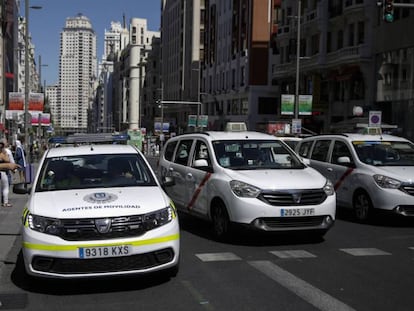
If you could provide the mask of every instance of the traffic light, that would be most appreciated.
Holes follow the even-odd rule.
[[[390,23],[394,21],[394,0],[383,0],[383,17],[384,21]]]

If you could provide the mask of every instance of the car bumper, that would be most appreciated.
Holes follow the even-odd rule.
[[[388,211],[393,212],[400,215],[405,216],[414,217],[414,196],[407,194],[400,190],[396,189],[379,189],[377,188],[374,194],[370,195],[374,208]]]
[[[143,274],[176,267],[179,262],[179,254],[180,244],[178,220],[175,218],[172,222],[159,228],[146,232],[142,236],[122,239],[83,241],[66,241],[58,237],[49,235],[34,231],[26,226],[23,231],[23,254],[26,271],[29,275],[50,278],[60,278],[64,279],[109,276],[116,276],[132,274]],[[128,244],[129,252],[126,256],[110,256],[82,259],[80,253],[82,248],[117,248]]]
[[[234,202],[230,203],[234,208],[230,210],[230,214],[231,221],[242,225],[246,225],[255,229],[263,231],[287,231],[328,230],[334,224],[336,215],[336,196],[332,195],[327,197],[324,202],[318,205],[286,206],[275,206],[267,204],[257,199],[248,199],[235,197]],[[312,215],[302,216],[284,216],[282,210],[285,211],[289,209],[300,209],[313,210]]]

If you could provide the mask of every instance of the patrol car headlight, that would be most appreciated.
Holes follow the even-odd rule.
[[[260,189],[249,184],[240,181],[232,180],[234,181],[230,181],[230,185],[231,189],[236,196],[250,198],[256,198],[260,193]]]
[[[29,214],[28,217],[28,225],[32,230],[47,234],[54,235],[59,235],[61,228],[61,223],[59,219],[48,218],[31,214]]]
[[[334,194],[335,192],[334,187],[331,181],[329,180],[328,179],[324,187],[323,188],[323,189],[328,197],[329,196],[330,196]]]
[[[150,213],[144,215],[143,223],[146,230],[150,230],[164,225],[172,221],[174,212],[171,206],[163,209]]]
[[[397,189],[401,186],[401,182],[400,181],[383,175],[378,174],[373,176],[375,181],[377,184],[379,186],[383,188],[393,189]]]

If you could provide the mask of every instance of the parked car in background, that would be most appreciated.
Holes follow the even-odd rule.
[[[352,208],[356,218],[360,221],[365,221],[372,215],[375,210],[382,210],[409,217],[414,216],[414,143],[404,138],[382,134],[373,135],[367,134],[335,134],[333,135],[321,135],[305,138],[298,144],[296,151],[301,157],[309,160],[311,166],[333,182],[337,195],[338,206]]]
[[[23,215],[22,247],[25,269],[29,275],[50,278],[83,278],[140,274],[162,271],[171,276],[175,276],[179,266],[180,243],[179,225],[175,208],[171,200],[163,190],[155,175],[141,152],[131,145],[101,144],[95,144],[96,136],[91,137],[93,142],[82,142],[87,136],[69,142],[73,146],[67,146],[61,141],[61,147],[48,149],[41,160],[33,186],[26,189],[19,189],[20,193],[31,193]]]
[[[165,189],[181,212],[210,221],[213,226],[213,232],[217,238],[224,238],[229,235],[234,224],[243,225],[249,228],[267,232],[284,231],[306,231],[322,236],[331,228],[335,221],[336,199],[332,184],[318,172],[304,164],[300,158],[279,139],[274,136],[262,133],[246,131],[236,131],[212,132],[186,134],[168,139],[159,160],[159,175],[164,178],[171,177],[175,179],[174,185]]]

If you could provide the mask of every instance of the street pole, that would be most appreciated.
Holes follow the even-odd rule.
[[[164,85],[162,81],[161,83],[161,102],[160,100],[161,106],[161,126],[160,143],[160,147],[159,154],[161,154],[162,149],[163,151],[164,139],[163,126],[164,120],[163,100],[164,98]]]
[[[26,156],[27,163],[30,163],[29,137],[29,118],[28,114],[29,114],[28,110],[29,102],[29,75],[30,77],[29,69],[30,71],[29,62],[29,0],[25,0],[25,94],[24,117],[24,144]]]
[[[301,10],[301,0],[298,0],[297,27],[297,40],[296,71],[296,76],[295,95],[294,116],[295,119],[298,119],[299,115],[299,82],[300,62],[300,30]]]

